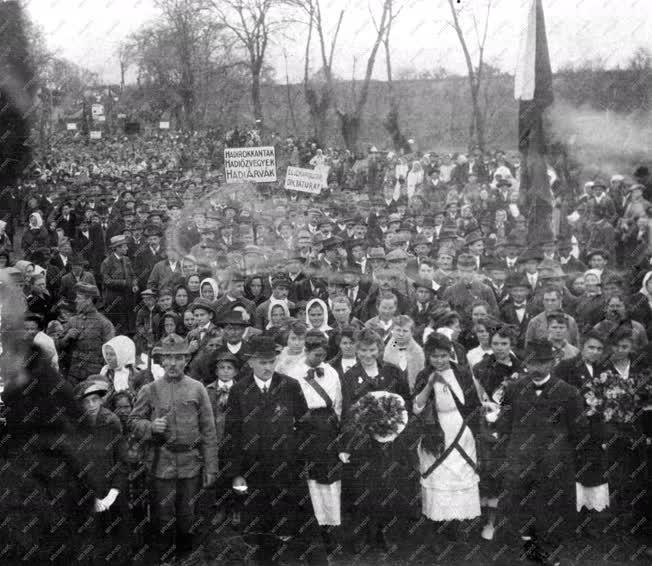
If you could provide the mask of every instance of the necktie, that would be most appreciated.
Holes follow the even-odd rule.
[[[264,385],[262,390],[263,396],[267,396],[268,392],[268,386],[266,385]]]

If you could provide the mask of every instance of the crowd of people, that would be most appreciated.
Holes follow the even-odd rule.
[[[378,549],[392,552],[386,529],[398,521],[417,524],[437,557],[449,546],[510,536],[508,547],[534,563],[557,564],[570,537],[599,538],[607,526],[643,544],[649,534],[650,369],[652,362],[652,178],[644,165],[627,175],[588,179],[577,193],[553,177],[553,210],[549,232],[531,235],[519,185],[519,163],[501,151],[446,154],[382,152],[371,146],[364,155],[323,147],[316,142],[275,136],[278,183],[224,185],[221,158],[224,143],[209,137],[168,135],[94,141],[64,138],[38,158],[29,176],[0,194],[0,275],[19,289],[22,303],[3,304],[3,311],[20,310],[25,368],[2,374],[5,451],[25,459],[25,443],[40,464],[65,459],[88,490],[87,506],[72,505],[101,560],[171,563],[193,554],[199,494],[210,493],[218,520],[252,535],[260,563],[278,563],[287,545],[301,540],[308,560]],[[400,429],[383,439],[358,426],[358,402],[372,393],[399,395],[408,416]],[[287,164],[321,170],[327,183],[319,196],[285,190],[282,179]],[[604,408],[613,390],[597,388],[602,377],[628,397],[628,409]],[[60,433],[95,448],[86,455],[52,441]],[[238,134],[237,143],[258,144],[259,137]]]

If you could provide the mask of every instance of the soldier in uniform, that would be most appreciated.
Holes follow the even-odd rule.
[[[155,527],[155,549],[160,555],[161,562],[167,560],[172,554],[172,544],[176,541],[176,554],[181,555],[188,554],[192,549],[193,527],[195,523],[195,505],[202,487],[207,488],[215,482],[218,466],[216,429],[211,403],[205,385],[185,375],[185,368],[191,357],[186,342],[167,343],[160,347],[161,363],[166,372],[162,378],[146,385],[140,390],[127,425],[140,441],[150,441],[150,448],[146,458],[153,484],[152,498],[153,520]],[[176,523],[176,537],[167,531]]]

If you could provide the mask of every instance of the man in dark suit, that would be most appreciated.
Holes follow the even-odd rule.
[[[570,237],[562,237],[558,243],[559,259],[562,269],[566,275],[572,275],[585,272],[587,270],[587,266],[582,262],[571,254],[572,248],[572,242]]]
[[[64,276],[71,271],[70,259],[72,255],[72,247],[69,242],[65,241],[60,244],[48,263],[47,268],[47,287],[54,300],[58,300],[61,285],[61,281]]]
[[[520,271],[519,258],[523,251],[523,249],[518,238],[514,238],[511,234],[507,236],[507,240],[504,246],[504,255],[501,261],[503,262],[509,273],[515,273]]]
[[[348,298],[351,305],[351,313],[353,317],[360,318],[362,307],[367,297],[369,290],[369,283],[361,283],[361,274],[354,268],[349,268],[344,271],[343,276],[345,287],[344,292]]]
[[[576,515],[575,478],[577,449],[587,430],[583,398],[578,390],[550,374],[555,357],[549,341],[530,342],[526,359],[527,375],[507,384],[497,428],[506,444],[506,494],[507,518],[523,540],[525,554],[531,561],[552,566],[559,563],[558,554],[559,544],[573,532]]]
[[[517,356],[522,359],[524,351],[526,333],[529,322],[533,316],[531,304],[528,300],[529,288],[527,280],[523,274],[519,273],[511,273],[506,279],[505,284],[508,294],[508,298],[500,307],[500,318],[509,325],[514,326],[517,330],[517,337],[514,350]]]
[[[153,225],[149,225],[145,227],[145,235],[149,244],[140,253],[135,256],[136,275],[137,275],[140,288],[146,288],[148,283],[149,278],[154,266],[165,258],[161,243],[162,232],[159,226]]]
[[[71,209],[71,203],[68,200],[61,205],[61,213],[57,220],[56,228],[61,228],[68,239],[74,238],[77,225],[77,219],[75,213]]]
[[[258,558],[265,564],[274,563],[281,559],[277,554],[281,546],[278,536],[297,535],[310,511],[300,504],[299,500],[309,501],[305,482],[300,480],[301,469],[297,453],[304,440],[306,418],[308,407],[300,386],[297,381],[274,371],[277,355],[276,344],[271,336],[254,336],[249,343],[249,364],[253,373],[234,384],[230,392],[226,413],[224,454],[226,459],[223,469],[231,479],[234,491],[246,497],[244,508],[245,529],[249,528],[258,533]],[[306,531],[301,538],[306,538]]]
[[[130,260],[126,257],[128,246],[128,239],[124,236],[114,236],[110,242],[111,252],[101,265],[101,272],[104,289],[103,297],[104,301],[104,312],[106,316],[114,325],[118,334],[131,334],[135,332],[135,296],[138,291],[138,284]]]

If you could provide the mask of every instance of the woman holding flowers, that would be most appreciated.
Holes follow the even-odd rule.
[[[597,536],[596,522],[598,518],[597,514],[604,511],[609,505],[609,488],[607,478],[607,455],[606,450],[608,439],[605,418],[609,419],[610,415],[605,415],[601,408],[605,400],[603,396],[612,394],[600,388],[594,388],[593,383],[606,383],[612,374],[602,361],[604,352],[605,342],[602,336],[592,331],[586,334],[580,355],[573,359],[560,362],[553,370],[553,374],[579,390],[584,398],[585,410],[589,423],[589,431],[585,442],[581,443],[579,450],[576,481],[577,509],[582,515],[580,525],[589,536]]]
[[[384,392],[401,396],[406,411],[410,412],[410,394],[407,380],[398,367],[381,361],[384,344],[380,336],[371,329],[363,329],[355,335],[357,363],[342,376],[342,439],[339,458],[345,463],[343,489],[349,490],[341,500],[352,502],[355,527],[351,529],[359,533],[354,541],[354,550],[358,552],[363,550],[366,544],[386,549],[385,529],[395,519],[397,512],[406,507],[404,497],[408,482],[408,450],[404,435],[396,435],[398,428],[394,430],[394,440],[380,441],[374,435],[371,427],[361,426],[356,421],[356,403],[372,392]]]
[[[475,438],[480,414],[480,402],[471,376],[451,362],[452,342],[445,336],[435,332],[426,340],[425,349],[427,367],[417,376],[413,407],[414,413],[421,416],[423,427],[422,437],[417,447],[421,477],[422,514],[432,521],[442,523],[449,538],[457,538],[457,530],[452,522],[473,519],[481,514]]]

